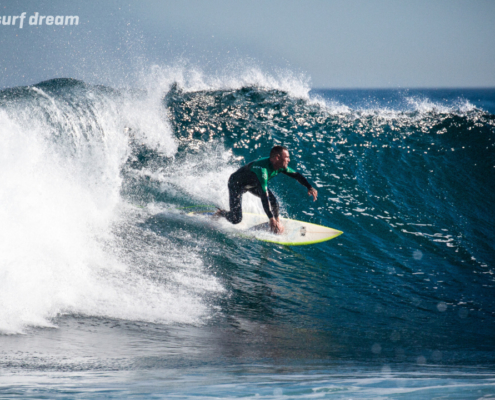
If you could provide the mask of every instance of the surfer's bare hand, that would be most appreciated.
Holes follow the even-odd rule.
[[[312,196],[314,201],[318,200],[317,199],[317,194],[318,194],[316,189],[312,188],[308,190],[308,195]]]
[[[283,233],[285,229],[284,227],[278,219],[272,218],[268,221],[270,221],[270,227],[272,232],[277,234],[281,234]]]

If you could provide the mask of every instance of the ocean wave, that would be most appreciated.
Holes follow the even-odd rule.
[[[365,104],[356,101],[362,94],[312,94],[304,77],[266,75],[257,69],[207,77],[200,70],[162,67],[150,71],[139,88],[108,88],[71,80],[53,80],[29,87],[8,89],[0,95],[2,200],[2,264],[0,328],[5,333],[23,332],[31,326],[53,326],[57,316],[71,314],[172,324],[201,324],[226,316],[235,320],[262,321],[272,317],[290,326],[307,324],[321,330],[358,339],[371,326],[377,327],[364,346],[389,343],[391,325],[409,341],[400,346],[427,345],[429,338],[417,321],[428,321],[436,332],[448,329],[457,333],[448,343],[472,343],[459,310],[467,303],[482,342],[489,336],[495,305],[488,295],[493,287],[493,221],[494,115],[457,96],[447,103],[406,93],[380,92]],[[319,191],[319,202],[311,203],[304,188],[281,176],[270,186],[281,202],[283,215],[344,230],[344,235],[327,244],[294,251],[258,243],[184,216],[183,208],[203,204],[228,208],[227,180],[230,174],[246,162],[266,155],[275,143],[290,147],[293,167],[302,172]],[[244,210],[263,212],[258,198],[245,196]]]

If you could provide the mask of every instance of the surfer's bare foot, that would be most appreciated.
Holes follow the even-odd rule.
[[[226,211],[219,208],[218,208],[216,212],[214,213],[212,217],[216,219],[218,219],[222,217],[226,217],[225,216]]]

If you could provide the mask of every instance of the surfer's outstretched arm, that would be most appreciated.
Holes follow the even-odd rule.
[[[312,196],[314,201],[318,200],[317,199],[317,190],[313,188],[306,178],[301,174],[301,173],[293,171],[295,172],[284,171],[283,173],[288,176],[292,178],[297,180],[301,185],[305,186],[308,190],[308,195]]]

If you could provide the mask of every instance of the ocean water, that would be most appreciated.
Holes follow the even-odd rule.
[[[0,398],[93,398],[432,399],[495,399],[495,90],[314,90],[292,76],[284,79],[259,73],[210,79],[190,73],[155,69],[137,88],[118,88],[92,85],[72,79],[56,79],[29,86],[0,91]],[[270,182],[285,216],[328,226],[344,231],[339,238],[313,246],[285,247],[238,235],[224,222],[214,223],[186,216],[184,211],[198,205],[228,206],[227,178],[242,164],[267,155],[273,144],[284,144],[291,150],[291,166],[304,174],[320,192],[314,203],[298,183],[283,175]],[[244,211],[263,212],[259,199],[246,194]]]

